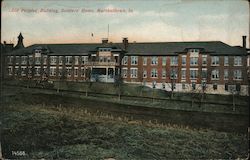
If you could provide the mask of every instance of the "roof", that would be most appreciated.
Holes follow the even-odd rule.
[[[134,43],[130,43],[129,42],[126,55],[175,55],[179,53],[186,53],[189,48],[198,48],[202,49],[202,53],[207,53],[213,55],[241,55],[246,54],[246,49],[241,47],[237,47],[231,46],[219,41],[199,41],[195,42],[154,42]],[[46,54],[53,55],[86,55],[91,52],[95,51],[99,48],[106,47],[110,47],[116,49],[124,49],[124,45],[121,43],[108,43],[104,44],[100,43],[82,43],[78,44],[36,44],[29,46],[25,48],[15,50],[7,54],[10,55],[25,55],[32,54],[35,49],[40,47]]]
[[[193,48],[202,49],[204,54],[205,53],[220,55],[237,55],[237,54],[241,55],[245,53],[246,52],[242,47],[240,48],[231,46],[219,41],[207,41],[203,42],[166,42],[146,43],[130,43],[128,46],[128,54],[135,55],[164,55],[168,54],[169,55],[175,55],[179,53],[186,53],[188,49]]]

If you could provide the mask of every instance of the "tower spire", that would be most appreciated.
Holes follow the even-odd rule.
[[[18,37],[18,42],[16,46],[15,45],[15,49],[17,49],[24,48],[23,41],[24,38],[23,37],[21,31]]]

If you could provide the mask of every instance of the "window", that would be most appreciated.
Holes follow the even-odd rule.
[[[27,64],[27,56],[22,56],[21,59],[21,64]]]
[[[201,75],[203,79],[206,79],[207,77],[207,69],[206,68],[202,68],[202,75]]]
[[[8,67],[8,75],[12,75],[13,74],[13,70],[12,67]]]
[[[55,65],[57,60],[57,57],[55,56],[50,56],[50,64]]]
[[[43,56],[43,64],[46,65],[47,63],[47,56]]]
[[[186,55],[183,55],[182,58],[182,65],[185,66],[186,64]]]
[[[166,70],[164,69],[162,69],[162,78],[165,79],[166,77]]]
[[[143,57],[143,65],[147,65],[147,57]]]
[[[198,65],[198,57],[190,57],[190,64],[191,66]]]
[[[58,76],[62,76],[63,75],[63,71],[62,67],[59,67],[58,70]],[[59,58],[60,60],[60,57]]]
[[[124,56],[122,60],[122,64],[125,65],[129,64],[128,63],[128,56]]]
[[[81,67],[81,77],[84,77],[85,75],[85,71],[84,67]]]
[[[145,68],[143,71],[143,78],[146,78],[147,76],[147,70]]]
[[[74,64],[77,65],[79,64],[79,56],[75,56],[74,59]]]
[[[67,63],[65,64],[72,64],[72,56],[66,56],[65,62]]]
[[[205,66],[207,65],[207,55],[202,55],[202,65]]]
[[[21,75],[24,76],[26,75],[26,67],[21,67]]]
[[[59,65],[62,65],[63,63],[63,56],[59,56]]]
[[[163,56],[165,57],[162,57],[162,65],[165,66],[166,64],[167,57]]]
[[[226,68],[224,71],[224,79],[227,80],[228,78],[228,70]]]
[[[56,67],[50,67],[50,76],[56,76]]]
[[[123,78],[127,78],[127,70],[128,72],[127,68],[122,68],[122,76]]]
[[[130,78],[137,78],[137,73],[138,69],[136,68],[131,68],[130,71]]]
[[[13,62],[13,56],[8,56],[7,59],[8,64],[12,64]]]
[[[211,79],[214,80],[218,80],[219,78],[219,70],[218,69],[214,69],[213,71],[212,69]]]
[[[88,56],[83,56],[81,57],[82,63],[82,64],[86,64],[84,63],[88,62]]]
[[[19,75],[20,73],[19,74],[20,70],[18,66],[15,66],[15,71],[14,69],[15,75]]]
[[[238,56],[235,56],[234,59],[234,66],[241,66],[242,64],[242,57]]]
[[[242,74],[241,70],[234,70],[234,79],[237,80],[241,80],[242,78]]]
[[[170,64],[171,66],[178,65],[178,56],[174,56],[170,57]]]
[[[189,49],[189,52],[192,53],[199,53],[199,49]]]
[[[72,68],[70,67],[66,67],[67,77],[71,77],[72,72],[71,74],[72,71]]]
[[[219,65],[219,57],[217,56],[211,56],[211,65],[215,66]]]
[[[157,69],[153,68],[151,71],[151,77],[154,78],[158,77],[158,73]]]
[[[41,62],[41,57],[35,57],[35,64],[40,64]]]
[[[198,75],[198,70],[196,69],[190,69],[190,79],[197,79]]]
[[[19,64],[20,60],[20,57],[18,56],[16,56],[16,61],[15,59],[16,64]]]
[[[171,68],[170,74],[170,78],[173,79],[177,79],[177,68]]]
[[[228,66],[229,64],[229,60],[228,56],[225,56],[224,59],[224,66]]]
[[[137,65],[138,63],[138,56],[131,56],[131,65]]]
[[[184,68],[182,68],[181,73],[181,77],[182,79],[186,79],[186,69]]]
[[[40,74],[40,72],[41,68],[39,67],[35,67],[35,76],[39,76]]]
[[[29,57],[29,65],[32,65],[33,63],[33,56],[31,54]]]
[[[158,63],[158,57],[154,56],[151,58],[151,64],[153,65],[157,65]]]
[[[76,66],[74,69],[74,76],[77,77],[78,77],[78,68]]]

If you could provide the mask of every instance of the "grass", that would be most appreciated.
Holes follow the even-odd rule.
[[[220,132],[209,130],[200,130],[189,128],[182,126],[156,124],[149,121],[137,121],[124,117],[115,117],[101,112],[91,113],[83,107],[73,107],[49,105],[29,104],[24,103],[17,100],[18,103],[11,101],[5,103],[1,111],[2,131],[2,147],[4,158],[30,158],[35,159],[40,158],[53,159],[51,158],[62,159],[104,159],[108,158],[123,159],[216,159],[243,158],[247,158],[247,136],[243,134]],[[17,157],[12,155],[10,151],[25,151],[26,156]]]

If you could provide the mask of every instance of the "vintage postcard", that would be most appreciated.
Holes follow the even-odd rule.
[[[249,0],[159,0],[153,1],[133,0],[22,0],[1,0],[1,92],[0,99],[1,103],[0,118],[0,159],[66,159],[135,160],[172,159],[247,159],[249,155],[249,99],[250,67]]]

